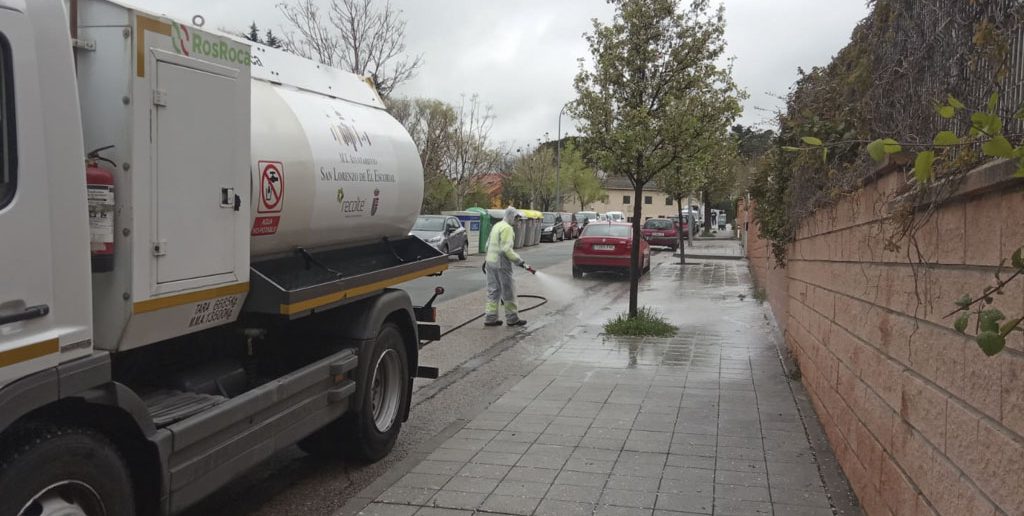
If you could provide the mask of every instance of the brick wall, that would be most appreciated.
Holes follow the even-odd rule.
[[[916,242],[900,239],[896,248],[883,246],[883,235],[893,232],[886,211],[905,183],[903,172],[882,173],[860,190],[805,220],[789,248],[786,268],[778,269],[752,223],[747,248],[752,273],[768,298],[842,468],[868,514],[1024,514],[1024,339],[1016,332],[1005,352],[987,358],[974,342],[951,330],[952,320],[944,318],[962,293],[978,293],[991,280],[999,261],[1024,243],[1024,182],[1012,178],[1014,167],[999,163],[973,171],[959,193],[941,206],[916,233]],[[1024,281],[1016,280],[995,302],[1009,316],[1024,315]],[[907,252],[918,253],[928,266],[910,266]]]

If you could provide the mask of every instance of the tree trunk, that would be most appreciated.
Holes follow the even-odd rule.
[[[679,242],[680,260],[681,265],[686,265],[685,256],[684,235],[682,223],[683,225],[682,198],[677,198],[678,217],[677,218],[679,225],[677,232],[678,242]]]
[[[708,191],[704,190],[702,193],[702,198],[704,205],[704,231],[710,235],[711,229],[711,219],[710,215],[711,211],[711,206]]]
[[[642,208],[641,202],[634,202],[632,226],[632,243],[630,259],[630,285],[629,308],[629,317],[632,318],[636,317],[638,312],[638,295],[639,281],[642,267],[640,255],[641,226]],[[643,185],[638,183],[634,185],[634,199],[638,200],[642,199],[643,189]]]
[[[693,213],[692,204],[692,198],[690,194],[688,194],[687,199],[687,206],[686,204],[688,214],[687,219],[687,245],[692,247],[693,243],[693,232],[695,228],[690,224],[690,219],[688,215]],[[693,220],[696,221],[695,217]]]

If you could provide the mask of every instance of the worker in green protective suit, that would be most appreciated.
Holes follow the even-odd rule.
[[[514,287],[512,264],[517,265],[532,273],[536,273],[513,249],[515,237],[513,222],[521,216],[518,210],[510,206],[505,211],[503,220],[493,226],[488,239],[486,259],[483,266],[487,279],[487,301],[485,309],[485,326],[499,326],[503,323],[498,318],[498,310],[499,300],[503,303],[506,321],[509,326],[518,326],[525,325],[526,321],[518,317],[517,300]]]

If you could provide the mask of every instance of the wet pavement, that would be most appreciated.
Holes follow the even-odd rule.
[[[695,238],[693,244],[685,246],[685,251],[687,258],[691,258],[698,259],[702,258],[711,259],[744,259],[744,254],[732,229],[719,231],[715,237],[701,238]]]
[[[537,334],[518,337],[493,358],[517,357],[523,373],[493,391],[432,439],[422,443],[409,457],[349,501],[340,514],[396,515],[471,514],[564,515],[653,514],[810,514],[857,513],[843,504],[849,488],[835,470],[831,451],[821,445],[820,430],[798,383],[789,382],[765,308],[751,298],[751,284],[744,260],[702,260],[700,264],[681,266],[666,252],[658,256],[650,276],[641,282],[640,304],[653,306],[681,330],[674,338],[619,338],[602,335],[601,323],[623,309],[629,286],[623,282],[581,281],[585,311],[568,310],[575,305],[563,303],[557,327],[542,320]],[[521,351],[525,345],[540,355],[525,360]]]

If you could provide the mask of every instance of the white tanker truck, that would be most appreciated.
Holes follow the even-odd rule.
[[[422,170],[412,139],[386,111],[374,88],[361,78],[281,52],[103,0],[0,0],[0,516],[65,514],[114,515],[175,513],[189,506],[276,451],[295,443],[311,453],[377,460],[390,451],[409,412],[413,377],[436,377],[436,369],[418,365],[419,343],[440,338],[431,303],[415,308],[406,292],[389,287],[447,269],[447,257],[408,234],[422,200]]]

